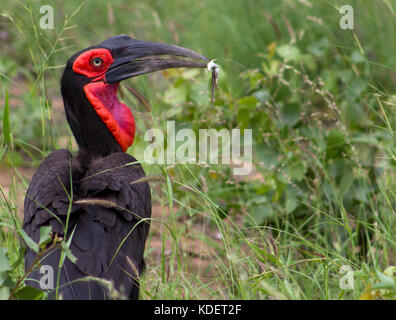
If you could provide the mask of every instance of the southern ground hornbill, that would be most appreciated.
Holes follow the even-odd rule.
[[[51,226],[53,236],[66,242],[76,260],[67,258],[60,264],[63,255],[60,247],[55,247],[40,258],[39,265],[53,268],[55,290],[49,291],[49,298],[78,299],[110,299],[109,287],[103,283],[111,283],[116,290],[132,300],[138,298],[139,290],[138,278],[144,267],[143,253],[149,228],[148,219],[151,215],[151,193],[144,171],[135,158],[124,152],[133,144],[135,133],[135,120],[129,108],[118,100],[117,93],[119,82],[130,77],[164,69],[178,67],[207,67],[208,60],[203,56],[188,49],[172,45],[137,40],[125,35],[119,35],[74,54],[67,63],[61,79],[61,88],[67,120],[79,147],[78,153],[74,156],[67,150],[55,150],[41,164],[31,180],[25,199],[23,229],[37,243],[40,238],[40,226]],[[38,268],[33,268],[25,283],[38,288],[43,275]],[[38,259],[34,251],[27,249],[24,269],[29,270]],[[97,278],[107,280],[98,282]],[[131,183],[139,180],[143,182]]]

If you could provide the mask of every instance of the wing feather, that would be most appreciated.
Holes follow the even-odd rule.
[[[120,151],[95,161],[83,174],[74,166],[71,155],[67,150],[57,150],[45,159],[32,179],[25,200],[25,213],[23,228],[34,240],[38,242],[40,226],[51,225],[54,232],[63,236],[64,230],[58,219],[65,223],[67,214],[70,213],[69,226],[66,238],[71,234],[71,230],[75,229],[70,249],[77,258],[76,265],[67,259],[61,271],[61,292],[64,299],[101,299],[106,297],[103,293],[103,287],[93,281],[78,281],[87,276],[94,276],[113,281],[115,288],[122,291],[131,298],[138,298],[138,285],[137,278],[144,268],[143,254],[149,226],[148,222],[138,222],[143,218],[149,218],[151,214],[151,198],[150,189],[147,182],[132,184],[130,183],[146,176],[143,169],[134,157]],[[40,264],[50,264],[57,274],[60,255],[59,249],[50,254]],[[33,263],[36,254],[27,249],[25,269]],[[106,206],[89,199],[97,199],[116,204],[116,206]],[[39,281],[41,275],[36,270],[29,277]],[[69,210],[71,191],[73,195],[71,210]],[[38,286],[37,282],[31,281],[31,285]],[[78,200],[85,200],[78,204],[74,204]]]

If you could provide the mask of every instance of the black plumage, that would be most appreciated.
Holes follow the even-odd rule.
[[[83,50],[73,55],[67,63],[61,79],[61,90],[67,120],[79,147],[78,153],[74,156],[67,150],[55,150],[44,160],[31,180],[25,199],[23,229],[37,243],[40,238],[40,227],[51,226],[53,237],[63,239],[63,244],[68,243],[72,256],[67,256],[59,271],[63,248],[48,246],[51,250],[40,259],[40,264],[51,266],[53,270],[55,289],[49,292],[49,298],[56,298],[56,292],[64,299],[103,299],[114,298],[113,292],[119,292],[123,297],[137,299],[139,294],[139,277],[144,268],[144,252],[151,214],[151,192],[144,171],[136,159],[125,152],[133,142],[135,131],[134,118],[128,107],[119,101],[117,95],[118,83],[127,78],[146,73],[174,67],[206,67],[206,64],[195,60],[209,61],[204,57],[188,49],[166,44],[135,40],[123,34],[106,40],[100,44]],[[39,288],[43,276],[36,267],[28,276],[27,284]],[[38,255],[28,247],[26,254],[25,269],[30,270]]]
[[[70,249],[78,261],[74,265],[67,257],[60,274],[61,294],[64,299],[106,299],[106,289],[96,281],[69,283],[87,276],[98,277],[114,281],[114,287],[127,297],[134,299],[138,298],[138,287],[137,280],[144,267],[143,254],[149,226],[148,218],[151,214],[150,190],[147,182],[130,183],[145,177],[144,171],[133,156],[120,152],[116,152],[92,162],[90,166],[82,170],[79,155],[74,160],[68,150],[57,150],[48,156],[40,166],[31,181],[25,200],[25,214],[23,229],[38,243],[40,236],[40,226],[50,225],[59,238],[64,236],[67,215],[69,211],[69,218],[66,238],[74,231]],[[61,249],[57,248],[43,259],[40,264],[53,266],[56,284]],[[27,249],[25,267],[29,268],[37,256],[32,250]],[[43,276],[36,270],[30,274],[28,278],[39,279]],[[70,198],[74,202],[84,199],[89,203],[75,204],[69,208]],[[36,281],[26,281],[30,285],[41,288]],[[96,204],[95,199],[107,203]],[[54,297],[54,291],[50,297]]]

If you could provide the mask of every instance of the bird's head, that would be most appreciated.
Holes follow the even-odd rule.
[[[61,90],[64,102],[67,119],[70,126],[80,148],[103,156],[115,151],[125,151],[133,144],[135,133],[135,122],[130,108],[118,100],[117,93],[119,82],[132,77],[169,68],[184,67],[194,67],[205,68],[208,62],[207,58],[191,50],[173,45],[160,43],[137,40],[125,35],[120,35],[107,39],[98,45],[87,48],[73,55],[67,63],[61,81]]]

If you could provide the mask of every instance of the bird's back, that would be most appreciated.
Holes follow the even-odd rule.
[[[56,248],[40,257],[40,265],[52,267],[54,287],[58,286],[59,294],[64,299],[102,299],[113,298],[112,293],[119,292],[126,297],[134,299],[138,297],[138,278],[144,267],[143,255],[151,213],[151,197],[148,183],[144,181],[145,173],[134,157],[122,152],[116,152],[88,163],[78,157],[74,160],[68,150],[57,150],[48,156],[40,166],[31,181],[25,200],[23,228],[34,241],[38,242],[40,238],[40,226],[51,226],[53,232],[65,242],[71,239],[69,247],[72,254],[78,259],[74,264],[67,256],[61,269],[58,268],[61,257],[61,248]],[[27,284],[39,288],[43,275],[37,267],[28,277]],[[37,258],[37,254],[28,248],[26,253],[25,268],[27,271]],[[55,298],[55,290],[51,290],[50,297]]]

